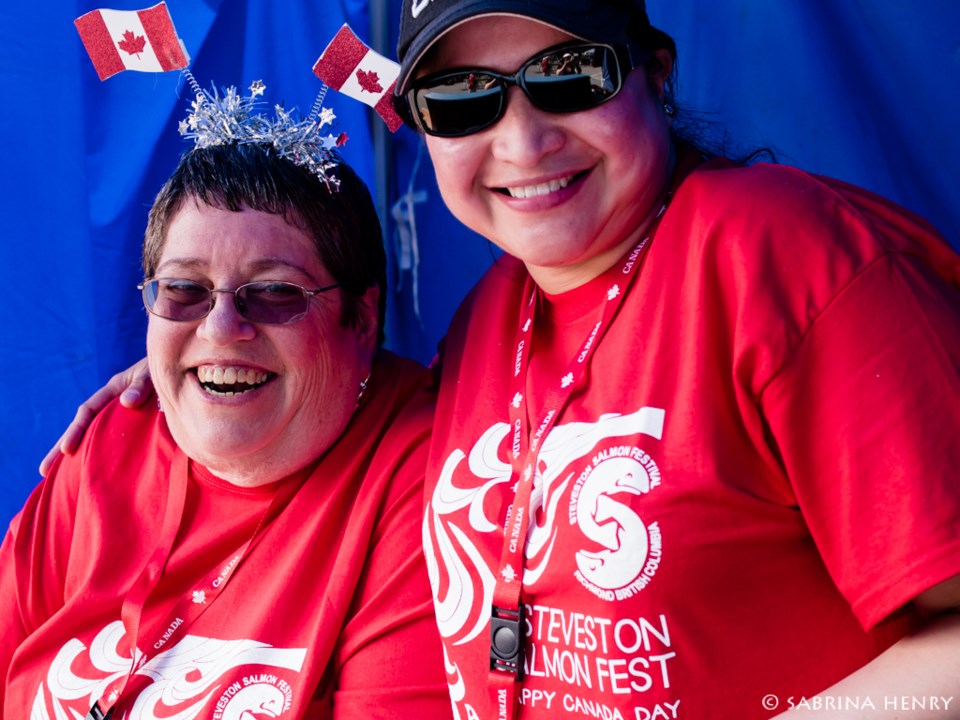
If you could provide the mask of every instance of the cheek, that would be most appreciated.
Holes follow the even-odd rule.
[[[152,316],[148,323],[146,345],[148,362],[151,378],[158,394],[163,395],[169,395],[175,371],[179,361],[180,351],[185,340],[185,330],[168,323],[158,322]]]
[[[476,152],[469,141],[465,139],[448,139],[426,136],[426,143],[434,168],[438,186],[445,199],[451,198],[465,186],[469,186],[469,178],[473,175],[471,170]]]

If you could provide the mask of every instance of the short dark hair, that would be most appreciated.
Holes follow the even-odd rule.
[[[173,216],[190,197],[212,207],[238,212],[245,208],[278,215],[313,238],[320,260],[343,290],[345,301],[341,324],[354,327],[359,319],[359,298],[373,285],[380,287],[378,344],[383,341],[386,300],[386,258],[379,219],[368,188],[348,164],[340,162],[332,173],[339,182],[339,188],[326,184],[308,170],[257,145],[224,145],[193,149],[184,154],[176,168],[160,190],[150,211],[142,249],[142,263],[145,277],[151,277],[156,270]]]

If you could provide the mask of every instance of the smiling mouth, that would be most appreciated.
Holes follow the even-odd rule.
[[[231,396],[243,394],[261,387],[275,377],[274,373],[245,368],[239,368],[231,366],[203,366],[195,369],[194,371],[203,390],[210,394],[218,396]]]
[[[512,197],[521,199],[542,196],[555,192],[566,187],[572,182],[585,175],[585,171],[570,176],[554,179],[547,182],[533,185],[498,188],[498,192]]]

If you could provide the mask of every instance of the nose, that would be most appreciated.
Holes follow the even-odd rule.
[[[508,89],[507,103],[504,115],[490,130],[493,134],[491,153],[496,159],[524,167],[535,167],[543,157],[560,150],[565,145],[566,135],[561,122],[562,116],[540,110],[534,106],[519,87],[512,87]]]
[[[215,291],[213,295],[213,306],[207,316],[202,319],[197,329],[198,337],[214,345],[223,346],[236,342],[252,339],[256,333],[255,326],[241,316],[236,305],[236,296],[233,292]]]

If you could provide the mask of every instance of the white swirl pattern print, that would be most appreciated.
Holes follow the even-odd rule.
[[[137,697],[124,718],[130,720],[186,720],[196,717],[218,691],[224,694],[224,674],[245,666],[301,671],[306,654],[306,648],[281,649],[253,640],[224,640],[189,635],[159,655],[135,673],[150,678],[151,682]],[[131,659],[117,652],[125,633],[122,623],[117,620],[102,629],[87,648],[76,638],[64,644],[49,669],[46,686],[42,682],[38,688],[31,711],[31,720],[81,720],[75,709],[79,700],[89,707],[113,681],[129,671]],[[228,695],[218,706],[224,720],[231,717],[278,717],[289,703],[283,692],[269,683],[253,683]],[[83,677],[74,668],[87,666],[97,673],[96,677]]]
[[[438,625],[446,646],[469,642],[486,630],[498,568],[489,565],[469,535],[482,535],[498,531],[497,518],[487,517],[483,506],[488,493],[499,485],[510,482],[512,469],[503,450],[510,425],[500,421],[490,426],[467,453],[458,448],[449,453],[425,510],[422,532]],[[535,471],[525,549],[524,588],[533,590],[550,562],[560,516],[559,505],[576,473],[567,470],[571,464],[589,454],[601,440],[641,435],[661,439],[665,415],[664,409],[644,407],[630,414],[608,413],[591,422],[574,422],[555,426],[543,441]],[[608,574],[622,576],[638,569],[625,564],[616,549],[624,533],[636,534],[646,543],[644,523],[627,506],[615,501],[619,493],[639,494],[649,490],[649,480],[638,463],[628,461],[610,464],[585,490],[593,506],[581,515],[580,528],[589,546],[577,552],[577,563],[597,580],[603,580],[599,568],[605,564]],[[463,696],[462,679],[454,662],[447,658],[453,703]],[[457,526],[447,517],[466,508],[470,534]],[[466,458],[468,473],[460,469]]]

